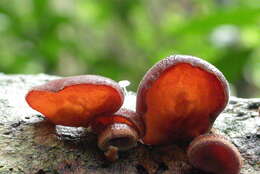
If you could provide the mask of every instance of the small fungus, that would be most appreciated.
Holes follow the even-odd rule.
[[[111,115],[103,115],[99,117],[98,117],[92,122],[91,127],[93,131],[97,134],[98,134],[98,145],[101,150],[106,151],[109,156],[108,155],[108,159],[111,154],[110,152],[112,148],[112,154],[118,155],[115,152],[115,148],[112,147],[116,147],[117,151],[125,151],[130,149],[136,146],[138,141],[143,135],[144,130],[142,122],[139,116],[134,112],[130,110],[122,108],[117,112]],[[112,159],[116,159],[113,156]]]
[[[242,159],[240,154],[236,147],[232,144],[224,137],[219,135],[209,134],[207,135],[203,135],[198,137],[193,140],[188,149],[188,157],[191,164],[195,167],[207,172],[210,172],[216,174],[239,174],[242,164]]]

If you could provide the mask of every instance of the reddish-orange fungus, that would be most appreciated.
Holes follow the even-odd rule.
[[[145,144],[149,144],[153,145],[160,144],[165,144],[176,141],[185,141],[190,140],[197,136],[207,132],[211,127],[216,118],[226,105],[228,100],[228,85],[223,75],[214,67],[208,63],[200,59],[189,56],[176,55],[162,60],[148,71],[144,77],[139,87],[137,95],[137,113],[141,115],[144,121],[145,127],[145,135],[143,140]]]
[[[95,120],[91,125],[93,131],[97,133],[99,133],[103,131],[107,126],[115,123],[119,123],[126,124],[132,127],[135,127],[135,125],[131,122],[125,118],[121,116],[112,115],[110,116],[101,116],[95,119]]]
[[[83,76],[78,76],[61,79],[52,81],[41,86],[36,87],[31,90],[26,96],[26,100],[31,107],[36,110],[40,112],[49,120],[53,123],[57,125],[74,126],[83,126],[87,127],[90,122],[94,118],[101,114],[108,114],[116,112],[121,106],[123,102],[123,95],[121,90],[117,83],[109,79],[98,76],[87,75]]]
[[[142,121],[138,115],[134,112],[130,110],[123,108],[117,112],[113,114],[109,115],[103,115],[96,118],[95,118],[91,124],[91,126],[92,130],[98,134],[104,130],[104,129],[110,125],[118,123],[123,124],[125,124],[131,127],[137,131],[140,137],[141,135],[142,137],[144,130],[144,129]]]

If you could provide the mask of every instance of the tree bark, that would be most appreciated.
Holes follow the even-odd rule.
[[[127,152],[120,153],[120,159],[114,163],[110,163],[105,160],[103,153],[97,147],[96,140],[96,136],[83,128],[74,128],[59,126],[56,127],[48,122],[38,113],[30,108],[25,101],[24,97],[27,91],[32,87],[59,77],[44,75],[8,75],[0,74],[0,173],[7,174],[70,174],[101,173],[133,173],[166,174],[170,173],[183,174],[203,174],[203,172],[192,167],[188,162],[184,148],[176,145],[172,145],[157,147],[150,147],[140,144],[135,148]],[[257,110],[260,105],[260,99],[243,99],[232,97],[225,111],[218,118],[213,127],[214,131],[227,137],[238,148],[242,155],[244,163],[241,174],[259,174],[260,170],[260,117]],[[134,93],[129,93],[125,105],[134,109]]]

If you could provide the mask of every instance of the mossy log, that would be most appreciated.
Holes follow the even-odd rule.
[[[156,147],[150,147],[140,144],[135,148],[126,152],[120,153],[120,159],[114,163],[110,163],[105,160],[103,153],[97,147],[96,140],[96,136],[89,132],[83,128],[74,128],[59,126],[56,127],[48,122],[38,113],[30,108],[25,101],[24,97],[27,91],[33,86],[41,84],[59,77],[44,75],[8,75],[0,74],[0,173],[3,174],[68,174],[103,173],[133,173],[166,174],[170,173],[179,174],[203,174],[203,172],[194,168],[188,163],[185,148],[175,145]],[[260,105],[260,99],[243,99],[231,97],[230,103],[224,112],[219,116],[214,125],[213,131],[223,135],[228,138],[239,150],[243,157],[244,165],[241,174],[260,174],[260,117],[257,110]],[[129,93],[128,99],[125,104],[129,107],[134,107],[134,93]]]

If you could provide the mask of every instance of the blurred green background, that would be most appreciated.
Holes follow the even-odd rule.
[[[99,74],[118,80],[128,79],[131,83],[130,90],[136,90],[139,82],[148,68],[161,59],[172,54],[188,54],[203,58],[218,67],[226,76],[232,86],[233,94],[242,97],[260,97],[260,0],[254,0],[125,0],[0,0],[0,72],[9,74],[20,73],[30,74],[43,73],[66,76],[81,74]]]

